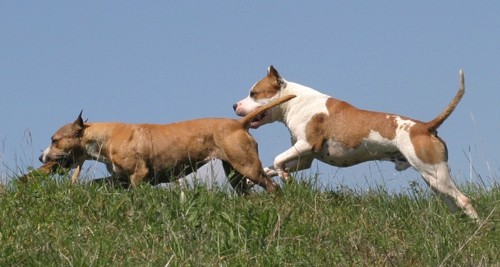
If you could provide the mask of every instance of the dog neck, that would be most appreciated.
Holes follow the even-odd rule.
[[[86,160],[96,160],[100,162],[106,163],[110,163],[109,156],[109,150],[108,143],[110,135],[109,127],[100,127],[100,123],[93,123],[91,124],[87,124],[81,140],[81,142],[86,154]]]
[[[276,120],[282,122],[293,132],[293,127],[309,121],[315,114],[322,113],[329,114],[326,105],[321,105],[311,106],[310,103],[318,101],[318,99],[324,99],[324,104],[330,96],[321,93],[311,88],[292,82],[287,82],[283,92],[284,93],[298,95],[295,99],[291,100],[294,104],[286,103],[281,105],[283,108],[281,117]]]

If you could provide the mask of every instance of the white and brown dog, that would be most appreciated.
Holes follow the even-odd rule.
[[[279,121],[286,125],[292,136],[292,147],[276,157],[273,166],[265,169],[269,176],[280,176],[287,181],[289,172],[310,168],[313,158],[334,166],[345,167],[372,160],[383,160],[395,162],[397,171],[404,170],[411,166],[419,171],[426,183],[441,196],[452,211],[462,209],[465,214],[474,219],[479,218],[469,198],[460,192],[451,179],[448,163],[447,149],[444,141],[437,136],[437,129],[452,112],[464,94],[464,75],[460,70],[460,87],[456,96],[443,112],[428,123],[393,114],[363,110],[302,85],[285,81],[274,67],[270,66],[266,77],[259,81],[251,88],[249,96],[233,106],[236,114],[243,116],[273,100],[290,94],[297,95],[295,99],[269,110],[260,120],[251,123],[251,128],[256,128],[264,124]]]
[[[217,118],[200,119],[162,125],[154,124],[96,123],[84,123],[80,114],[75,121],[60,128],[52,137],[52,144],[40,155],[40,160],[44,163],[55,161],[59,162],[62,167],[71,168],[76,168],[71,181],[75,183],[85,160],[96,160],[105,164],[113,179],[123,185],[137,186],[143,180],[153,184],[167,182],[186,175],[196,170],[198,166],[214,158],[222,160],[224,169],[228,177],[233,169],[236,173],[230,181],[232,186],[240,193],[244,193],[246,189],[244,177],[261,186],[268,192],[279,190],[279,186],[268,177],[263,169],[258,155],[257,144],[252,136],[247,132],[252,120],[261,116],[269,109],[289,100],[296,96],[288,95],[254,110],[240,120]]]

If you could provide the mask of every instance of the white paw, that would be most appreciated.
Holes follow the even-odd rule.
[[[246,183],[249,189],[250,188],[252,187],[256,184],[254,182],[248,179],[246,179]]]
[[[284,171],[280,169],[279,171],[278,169],[278,173],[279,177],[283,180],[281,181],[287,182],[291,181],[291,178],[288,172]]]

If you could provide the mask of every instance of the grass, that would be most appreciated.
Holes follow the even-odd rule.
[[[319,190],[309,182],[301,181],[286,185],[279,194],[255,193],[248,196],[236,196],[224,189],[199,185],[189,188],[174,186],[166,189],[145,185],[135,190],[116,189],[101,185],[83,184],[72,186],[67,179],[52,179],[42,175],[35,181],[26,184],[14,183],[0,192],[0,266],[313,266],[498,266],[500,262],[500,187],[495,187],[487,191],[477,187],[462,188],[473,200],[484,223],[478,225],[460,215],[450,213],[438,198],[422,194],[419,188],[414,188],[414,194],[387,194],[382,188],[362,193],[345,188],[330,190]]]

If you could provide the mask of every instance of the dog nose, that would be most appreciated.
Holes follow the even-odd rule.
[[[39,161],[43,163],[43,152],[39,157]]]
[[[233,106],[233,110],[236,110],[237,106],[237,104],[234,104]]]

